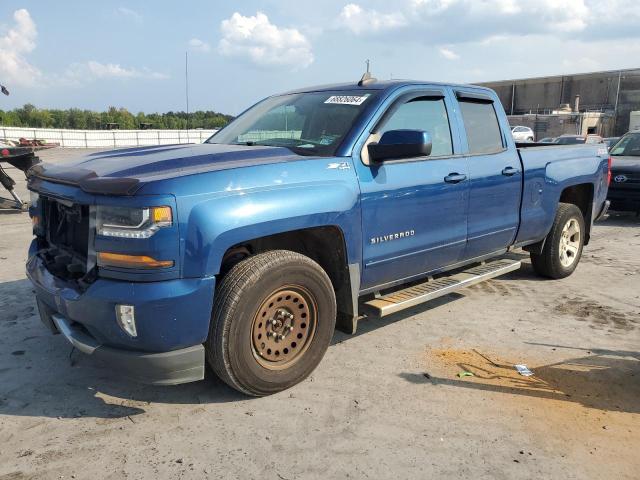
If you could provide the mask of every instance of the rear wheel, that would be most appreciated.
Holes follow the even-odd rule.
[[[531,260],[535,271],[540,275],[556,279],[563,278],[571,275],[578,265],[583,250],[585,230],[584,220],[581,210],[573,204],[560,203],[551,230],[546,239],[543,250],[540,254],[531,253]]]
[[[246,394],[257,396],[272,394],[295,385],[308,376],[319,363],[328,347],[334,331],[336,315],[336,302],[332,285],[327,275],[319,265],[308,257],[294,252],[279,250],[252,256],[234,266],[222,280],[216,292],[209,337],[206,344],[207,358],[216,374],[230,386]]]

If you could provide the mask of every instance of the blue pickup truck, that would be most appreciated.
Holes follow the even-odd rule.
[[[55,333],[62,333],[76,349],[106,361],[116,372],[155,384],[175,384],[203,379],[207,362],[223,381],[245,394],[259,396],[281,391],[303,380],[317,366],[328,347],[335,328],[354,334],[359,318],[385,316],[520,267],[520,262],[504,254],[519,247],[529,252],[535,272],[557,280],[574,272],[595,220],[606,213],[610,161],[604,145],[547,146],[514,143],[504,111],[493,91],[481,87],[423,82],[363,80],[357,83],[315,87],[273,96],[254,105],[203,144],[144,147],[93,153],[71,164],[34,166],[29,177],[34,237],[25,269],[34,286],[41,319]]]

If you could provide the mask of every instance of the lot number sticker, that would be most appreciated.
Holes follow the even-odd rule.
[[[367,99],[368,95],[366,96],[331,96],[323,103],[328,104],[332,104],[355,105],[360,105]]]

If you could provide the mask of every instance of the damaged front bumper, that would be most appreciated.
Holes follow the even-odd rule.
[[[60,333],[79,351],[103,361],[112,369],[122,375],[147,384],[168,385],[196,381],[204,378],[205,358],[203,343],[207,339],[215,279],[178,279],[155,282],[129,282],[104,279],[98,279],[84,291],[74,288],[73,284],[64,281],[48,272],[40,258],[34,254],[27,263],[27,275],[35,287],[38,307],[42,322],[54,333]],[[117,323],[115,306],[121,303],[136,305],[137,337],[130,337]]]

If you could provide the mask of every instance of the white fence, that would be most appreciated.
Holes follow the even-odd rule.
[[[25,128],[0,126],[0,143],[3,139],[16,141],[22,138],[32,140],[36,139],[54,143],[59,143],[61,147],[76,148],[110,148],[170,144],[201,143],[212,135],[217,130],[204,130],[200,129],[186,130],[82,130]]]

